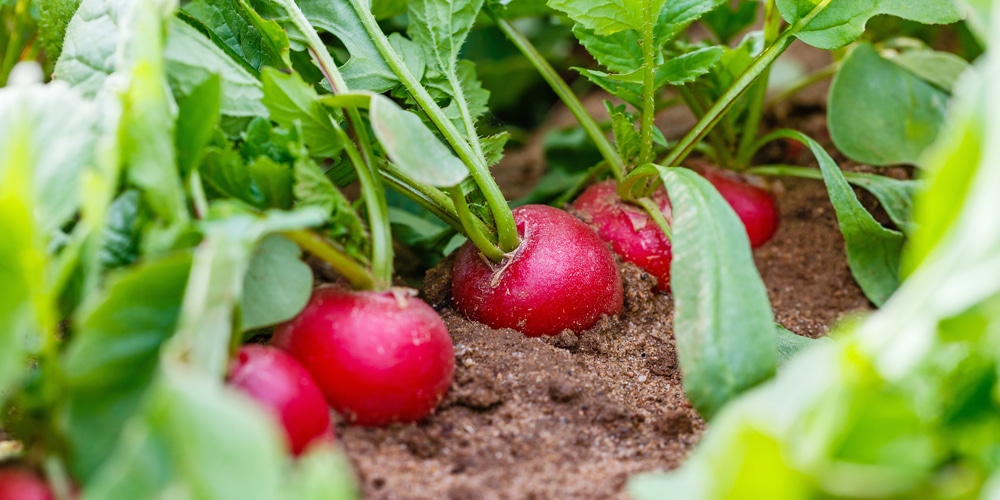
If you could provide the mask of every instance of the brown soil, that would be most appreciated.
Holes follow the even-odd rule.
[[[672,303],[669,296],[651,293],[654,279],[629,263],[621,267],[626,291],[626,311],[620,319],[606,319],[591,331],[533,340],[511,330],[494,330],[467,320],[450,308],[450,259],[428,273],[423,296],[442,314],[454,339],[457,367],[455,383],[438,412],[419,425],[398,425],[385,430],[337,426],[338,437],[356,469],[367,499],[595,499],[624,498],[623,485],[634,472],[676,468],[699,438],[705,424],[686,400],[682,389],[672,330]],[[781,225],[775,238],[755,253],[756,263],[767,286],[777,321],[793,331],[813,338],[821,335],[844,313],[871,308],[851,276],[844,257],[844,247],[834,214],[821,181],[784,180],[773,184],[782,209]],[[798,128],[828,144],[821,106],[802,105],[776,112],[783,125]],[[517,165],[500,173],[517,185],[507,186],[508,194],[532,182],[540,172],[540,141],[531,141],[520,155]],[[771,162],[784,153],[780,145],[763,152]],[[808,153],[800,161],[808,165]],[[861,169],[844,161],[848,168]]]

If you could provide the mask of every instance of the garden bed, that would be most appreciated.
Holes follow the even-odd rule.
[[[338,438],[354,465],[367,499],[569,498],[623,498],[625,480],[636,472],[675,468],[698,441],[705,424],[685,399],[672,334],[672,300],[668,295],[652,293],[653,279],[630,263],[621,267],[625,285],[625,314],[619,319],[606,319],[590,331],[551,338],[527,338],[514,330],[494,330],[466,319],[450,308],[450,259],[428,272],[423,297],[442,313],[456,346],[457,373],[451,391],[436,413],[421,424],[375,429],[337,425]],[[871,309],[847,267],[842,236],[822,182],[784,178],[777,187],[783,222],[774,240],[755,252],[756,264],[766,284],[777,321],[798,334],[818,338],[844,313]],[[823,127],[822,115],[806,107],[788,114],[798,127]],[[846,169],[861,168],[843,160]],[[869,207],[873,201],[859,193]]]

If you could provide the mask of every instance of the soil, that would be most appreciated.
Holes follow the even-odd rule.
[[[450,260],[445,260],[426,276],[424,298],[442,314],[455,342],[457,374],[448,396],[436,413],[422,423],[377,429],[337,426],[339,442],[355,465],[366,499],[596,499],[625,498],[624,483],[633,473],[676,468],[699,439],[705,425],[683,394],[672,329],[672,301],[668,295],[652,293],[653,278],[629,263],[621,266],[626,291],[625,312],[621,318],[606,318],[590,331],[549,338],[527,338],[513,330],[494,330],[465,319],[450,308]],[[819,337],[843,314],[871,309],[849,272],[834,211],[821,182],[791,179],[771,183],[781,205],[782,223],[774,239],[755,252],[755,260],[768,290],[777,321],[796,333]],[[509,197],[529,189],[544,168],[539,138],[509,156],[497,172]],[[798,128],[829,146],[821,99],[775,110],[768,125]],[[764,151],[760,162],[788,161],[786,146],[779,144]],[[567,122],[565,111],[555,111],[552,121],[538,133]],[[682,116],[658,119],[665,128],[687,119]],[[834,153],[837,160],[848,169],[867,170]],[[807,153],[791,159],[810,165]],[[864,204],[874,206],[874,200],[862,194]],[[907,173],[898,169],[891,174],[904,177]]]

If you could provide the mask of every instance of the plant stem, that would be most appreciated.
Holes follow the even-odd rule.
[[[357,109],[349,108],[344,113],[357,141],[356,145],[338,125],[334,123],[338,134],[345,145],[345,150],[356,172],[364,201],[370,229],[372,252],[371,263],[374,280],[369,287],[381,288],[391,286],[393,266],[393,247],[387,205],[378,177],[374,156],[365,125]],[[282,4],[296,27],[305,36],[310,53],[315,62],[329,84],[334,94],[344,94],[349,92],[349,88],[325,46],[302,12],[292,0],[282,0]],[[352,281],[355,286],[360,285]],[[360,153],[357,144],[361,149]]]
[[[764,50],[713,106],[707,111],[705,116],[681,140],[662,162],[664,166],[677,166],[707,134],[719,121],[724,114],[732,107],[735,102],[777,59],[790,45],[794,36],[826,8],[834,0],[822,0],[812,11],[782,33],[771,46]]]
[[[501,261],[504,257],[504,252],[490,241],[485,234],[480,231],[474,222],[477,218],[471,213],[468,206],[461,185],[449,189],[453,202],[464,229],[463,231],[484,256],[492,261],[497,262]]]
[[[443,221],[456,230],[464,234],[465,230],[458,216],[457,211],[451,198],[435,187],[421,183],[411,178],[393,164],[388,162],[383,164],[380,170],[383,180],[397,191],[416,203]],[[477,217],[473,217],[473,222],[481,232],[488,234],[492,231],[484,222]]]
[[[490,174],[485,158],[470,145],[470,141],[478,141],[478,136],[474,135],[466,139],[448,118],[420,82],[411,74],[403,61],[393,48],[370,11],[361,0],[349,0],[360,19],[367,33],[386,63],[407,89],[469,169],[474,180],[481,191],[493,215],[497,230],[499,246],[505,252],[511,252],[519,246],[520,241],[511,210],[506,200]],[[485,248],[479,248],[485,252],[490,250]]]
[[[797,80],[769,100],[767,106],[772,106],[777,103],[785,101],[803,90],[815,84],[832,77],[838,72],[841,65],[841,61],[836,61]]]
[[[643,197],[633,201],[640,205],[651,217],[666,237],[668,241],[672,241],[672,230],[668,222],[656,202],[650,198],[646,197]]]
[[[747,118],[737,151],[736,162],[736,167],[742,170],[749,166],[755,151],[751,147],[755,140],[762,120],[764,105],[767,95],[771,67],[767,67],[760,76],[758,80],[750,91],[750,101]],[[775,40],[782,20],[775,4],[775,0],[767,0],[764,5],[764,42],[766,46]]]
[[[641,150],[638,163],[643,164],[651,162],[655,159],[653,151],[653,131],[655,116],[655,73],[656,69],[655,58],[656,47],[654,41],[654,14],[652,10],[652,2],[646,0],[643,4],[642,48],[643,56],[643,90],[640,133],[641,139]]]
[[[485,5],[484,9],[508,38],[532,64],[574,116],[601,153],[615,178],[619,181],[623,179],[625,172],[625,166],[615,147],[609,141],[600,126],[587,111],[584,105],[565,81],[530,41],[508,21],[499,17],[491,8]]]
[[[295,242],[302,248],[328,263],[356,289],[375,289],[376,278],[368,269],[358,263],[345,252],[323,237],[309,230],[297,230],[284,233],[284,236]]]
[[[719,130],[725,127],[714,128],[708,135],[708,139],[712,144],[712,149],[714,153],[714,160],[722,166],[727,166],[732,162],[729,146],[721,130]],[[697,95],[685,86],[676,87],[682,98],[697,119],[703,118],[705,114],[705,107]]]

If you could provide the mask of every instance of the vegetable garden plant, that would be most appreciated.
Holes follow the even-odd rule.
[[[357,493],[350,465],[338,448],[329,409],[347,426],[413,425],[431,415],[453,385],[456,353],[445,322],[393,268],[399,252],[451,270],[450,306],[472,321],[534,337],[584,332],[624,311],[623,260],[645,269],[674,303],[673,329],[685,393],[709,429],[680,470],[634,476],[626,486],[632,498],[986,498],[997,494],[998,350],[1000,239],[997,97],[990,90],[1000,68],[993,54],[997,10],[989,2],[801,0],[375,0],[10,0],[0,3],[3,33],[0,83],[0,273],[0,498],[353,498]],[[762,178],[821,179],[836,213],[851,273],[877,312],[840,324],[832,341],[813,341],[778,326],[750,248],[765,245],[780,225],[777,199]],[[472,32],[493,29],[574,116],[598,159],[568,171],[551,170],[528,199],[513,209],[491,174],[511,137],[490,110],[490,98],[464,48]],[[843,170],[817,140],[799,131],[766,126],[767,110],[802,88],[832,76],[826,123],[837,150],[868,166],[912,165],[911,180]],[[875,17],[908,20],[915,31],[960,22],[965,58],[868,25]],[[782,55],[795,40],[832,53],[832,65],[782,87],[773,76]],[[574,69],[546,50],[538,25],[572,36],[586,54]],[[688,108],[696,123],[681,137],[667,139],[655,124],[657,113],[675,105]],[[759,161],[770,143],[811,151],[819,168]],[[603,91],[607,119],[593,117],[578,95],[588,84]],[[871,193],[891,227],[878,222],[851,186]]]

